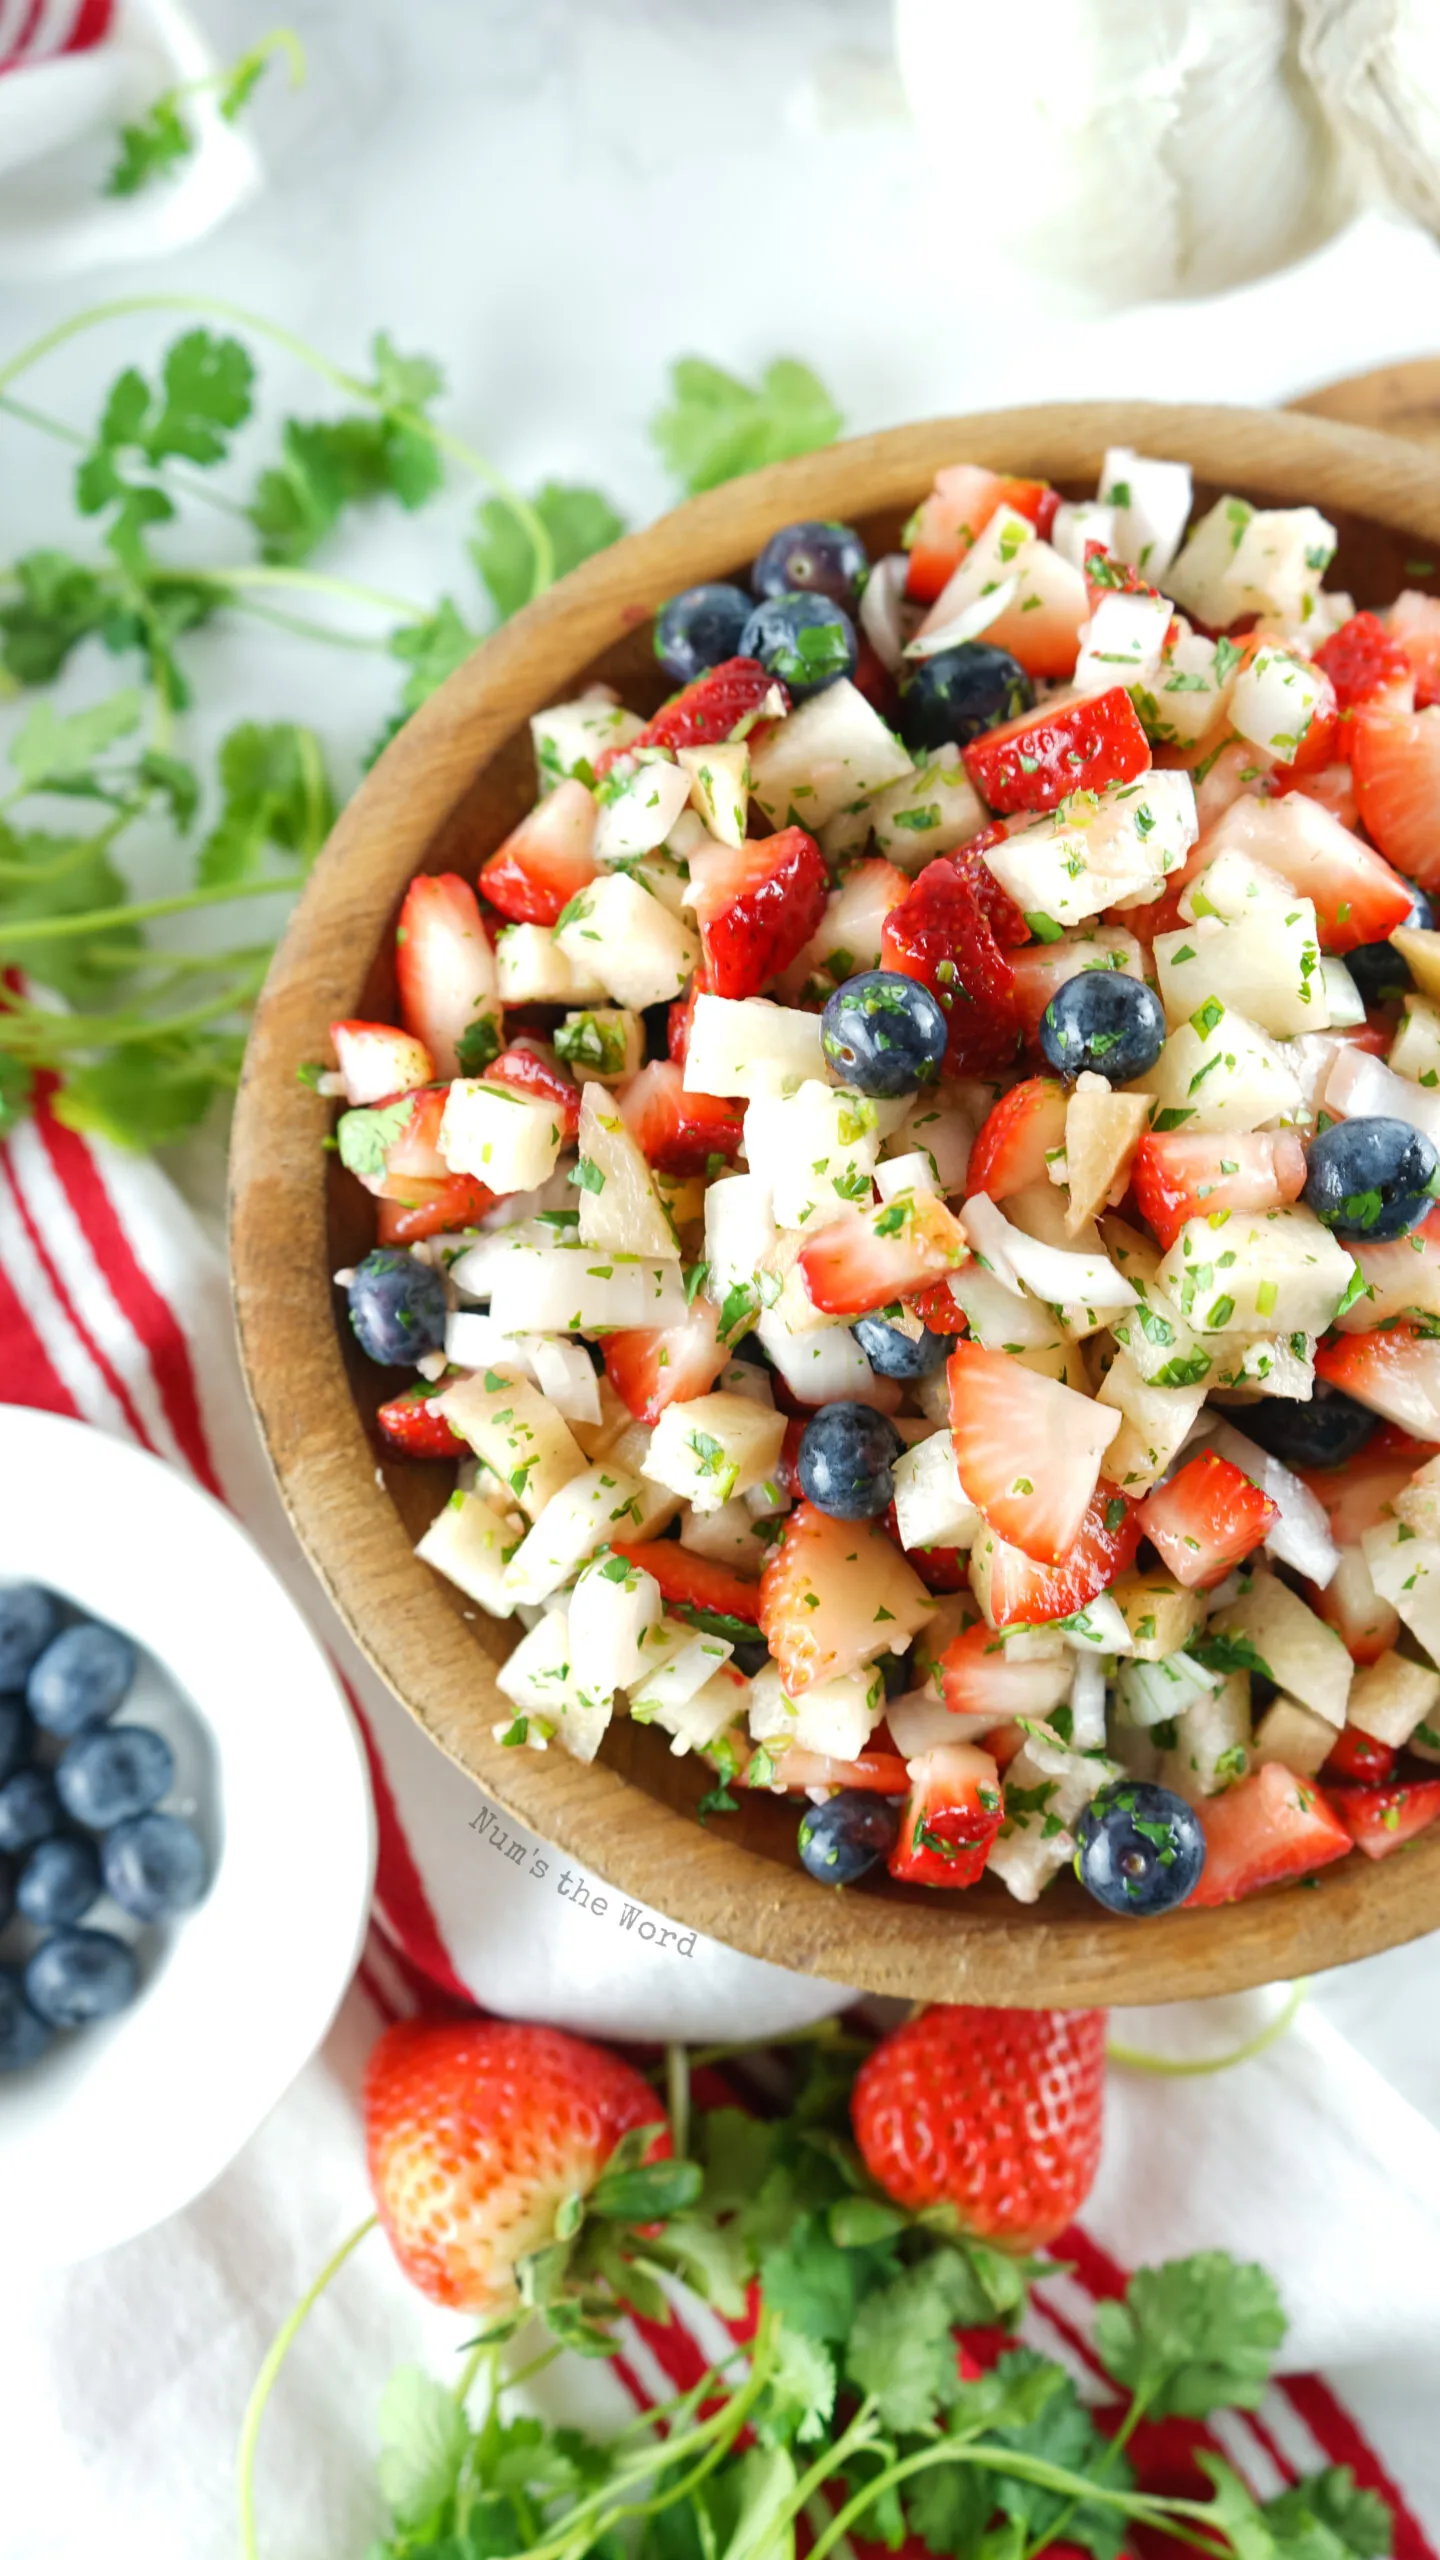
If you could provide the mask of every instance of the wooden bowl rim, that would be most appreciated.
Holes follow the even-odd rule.
[[[913,505],[940,464],[962,457],[1061,480],[1093,472],[1110,444],[1187,455],[1201,478],[1349,511],[1376,524],[1440,540],[1440,477],[1424,454],[1391,438],[1313,417],[1230,407],[1120,401],[1037,405],[927,421],[849,440],[703,494],[583,565],[490,638],[400,731],[342,814],[291,919],[258,1007],[237,1103],[231,1157],[230,1232],[235,1313],[247,1386],[280,1493],[308,1557],[362,1654],[422,1726],[498,1806],[630,1897],[746,1952],[862,1989],[1018,2006],[1158,2001],[1224,1992],[1356,1959],[1440,1926],[1440,1829],[1380,1865],[1354,1853],[1304,1891],[1285,1887],[1218,1910],[1176,1913],[1139,1929],[1086,1907],[1053,1914],[950,1896],[900,1901],[833,1892],[671,1809],[609,1767],[501,1748],[489,1728],[507,1709],[483,1653],[421,1565],[382,1483],[342,1365],[334,1318],[320,1152],[327,1107],[296,1079],[299,1062],[322,1053],[328,1022],[349,1012],[401,891],[445,819],[524,720],[681,586],[735,568],[787,515],[853,516]]]

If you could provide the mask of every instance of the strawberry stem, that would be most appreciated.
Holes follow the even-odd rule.
[[[348,2258],[376,2225],[379,2217],[372,2212],[338,2246],[279,2330],[261,2366],[245,2412],[237,2459],[237,2486],[242,2560],[258,2560],[254,2497],[254,2466],[259,2430],[270,2394],[293,2344],[308,2315]]]

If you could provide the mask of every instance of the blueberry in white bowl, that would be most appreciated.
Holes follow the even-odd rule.
[[[134,2000],[139,1986],[139,1970],[133,1948],[111,1931],[94,1928],[69,1927],[57,1930],[43,1941],[25,1965],[25,1996],[39,2017],[55,2028],[75,2028],[116,2015]]]
[[[34,1721],[47,1731],[66,1738],[104,1723],[115,1714],[132,1687],[136,1669],[135,1647],[118,1629],[91,1621],[71,1625],[55,1636],[33,1664],[26,1685],[26,1701]]]
[[[60,1829],[62,1816],[54,1779],[49,1771],[36,1766],[18,1769],[0,1788],[0,1852],[21,1853]]]
[[[36,1844],[24,1861],[15,1890],[15,1903],[22,1917],[39,1928],[48,1930],[80,1922],[98,1899],[103,1888],[99,1855],[90,1840],[62,1834]]]
[[[60,1613],[53,1594],[35,1585],[18,1583],[0,1587],[0,1694],[22,1690],[32,1667],[60,1626]]]
[[[50,2027],[31,2006],[26,1997],[23,1970],[13,1965],[0,1965],[0,2075],[27,2070],[41,2058],[52,2040]]]
[[[194,1827],[179,1816],[151,1809],[120,1822],[104,1836],[101,1848],[104,1888],[121,1908],[138,1920],[151,1922],[173,1917],[194,1907],[202,1898],[210,1876],[205,1849]]]
[[[54,1783],[63,1808],[72,1820],[92,1830],[103,1830],[154,1807],[169,1790],[174,1776],[174,1750],[160,1733],[139,1725],[122,1725],[81,1735],[69,1744],[57,1766]]]

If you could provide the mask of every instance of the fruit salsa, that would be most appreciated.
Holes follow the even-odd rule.
[[[1336,538],[1322,514],[1223,496],[1195,520],[1186,465],[1111,450],[1093,502],[964,462],[940,470],[897,553],[872,562],[853,528],[821,521],[779,528],[740,584],[693,587],[656,616],[655,654],[679,690],[647,720],[599,684],[533,718],[539,803],[477,873],[416,878],[397,923],[398,1024],[334,1024],[339,1158],[378,1201],[378,1248],[339,1277],[362,1352],[417,1375],[377,1416],[389,1452],[457,1462],[456,1486],[417,1551],[519,1638],[499,1675],[505,1745],[595,1756],[614,1717],[651,1723],[714,1770],[706,1814],[757,1788],[799,1799],[797,1857],[817,1880],[969,1888],[987,1873],[1029,1903],[1064,1869],[1117,1914],[1217,1905],[1348,1856],[1388,1857],[1440,1814],[1440,947],[1426,890],[1440,883],[1440,598],[1405,592],[1380,615],[1323,586]]]

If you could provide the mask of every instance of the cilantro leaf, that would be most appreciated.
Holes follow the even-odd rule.
[[[779,2329],[777,2362],[766,2397],[761,2429],[768,2441],[779,2439],[804,2444],[822,2439],[835,2407],[837,2380],[834,2358],[824,2345],[784,2324]]]
[[[816,449],[835,440],[844,422],[828,391],[809,367],[791,358],[777,358],[767,366],[756,389],[697,356],[680,358],[671,369],[671,403],[651,422],[652,441],[687,493],[696,494],[766,464]]]
[[[409,718],[478,647],[482,636],[467,627],[452,600],[443,597],[435,613],[422,621],[402,627],[390,635],[389,653],[413,670],[401,689],[400,706],[370,750],[365,762],[372,763]]]
[[[767,2301],[798,2334],[821,2341],[844,2341],[851,2331],[858,2291],[857,2255],[835,2246],[817,2215],[803,2213],[794,2221],[786,2236],[761,2252],[761,2278]]]
[[[899,2430],[926,2426],[958,2390],[958,2368],[952,2330],[969,2309],[970,2281],[960,2254],[946,2250],[913,2265],[867,2296],[856,2313],[845,2349],[845,2374],[860,2390],[874,2395],[883,2423]]]
[[[1287,2325],[1275,2286],[1265,2271],[1215,2250],[1135,2273],[1122,2301],[1101,2304],[1095,2322],[1095,2347],[1108,2373],[1143,2403],[1148,2416],[1200,2419],[1220,2407],[1255,2408],[1261,2403]]]
[[[410,1120],[412,1104],[409,1096],[385,1105],[349,1109],[340,1115],[336,1129],[338,1151],[345,1168],[361,1178],[376,1176],[383,1172],[386,1155]]]
[[[1103,2480],[1107,2489],[1130,2490],[1134,2476],[1123,2454],[1116,2454],[1079,2401],[1072,2379],[1032,2350],[1018,2347],[998,2359],[992,2373],[997,2381],[1013,2387],[1030,2380],[1044,2392],[1043,2404],[1018,2423],[1002,2423],[995,2429],[995,2442],[1085,2477]],[[1127,2520],[1121,2511],[1095,2502],[1072,2505],[1068,2498],[1029,2482],[996,2474],[994,2482],[995,2501],[1030,2538],[1044,2535],[1064,2518],[1064,2538],[1095,2554],[1095,2560],[1116,2560],[1126,2540]]]
[[[1214,2492],[1207,2521],[1226,2536],[1238,2560],[1274,2560],[1277,2546],[1263,2513],[1233,2470],[1220,2457],[1199,2449],[1194,2456],[1197,2466],[1211,2480]]]
[[[380,2403],[378,2421],[381,2450],[377,2467],[380,2489],[397,2524],[419,2529],[434,2520],[455,2489],[469,2441],[469,2426],[450,2392],[418,2366],[400,2366],[389,2378]]]
[[[697,2120],[695,2131],[696,2146],[705,2166],[704,2208],[716,2215],[741,2208],[756,2198],[777,2156],[778,2128],[736,2108],[706,2110]]]
[[[251,416],[254,362],[240,340],[195,327],[173,342],[162,358],[158,383],[152,384],[137,367],[127,367],[111,386],[90,453],[82,460],[77,473],[76,500],[82,514],[97,513],[128,487],[118,472],[117,457],[132,453],[153,466],[173,457],[206,467],[225,459],[231,434]]]
[[[141,723],[142,707],[140,691],[129,687],[84,710],[65,716],[58,715],[48,698],[37,703],[9,745],[9,759],[23,790],[34,792],[87,775],[98,755],[107,747],[134,733]]]
[[[114,603],[102,579],[93,569],[59,549],[39,549],[14,562],[11,573],[19,594],[0,606],[0,664],[18,684],[35,685],[51,681],[59,673],[80,641],[103,628]]]
[[[120,126],[119,151],[105,181],[103,191],[106,196],[116,198],[135,195],[154,180],[168,174],[194,154],[196,138],[181,113],[173,93],[167,93],[154,100],[141,117]]]
[[[270,724],[243,723],[224,738],[217,761],[223,796],[222,814],[200,850],[196,878],[201,886],[226,885],[250,876],[259,868],[267,847],[274,845],[308,862],[318,853],[334,819],[334,801],[320,742],[312,730],[290,722]]]
[[[280,459],[260,474],[249,511],[267,560],[294,566],[305,560],[332,529],[345,508],[392,496],[410,512],[425,504],[443,484],[443,464],[433,441],[414,424],[445,386],[441,370],[428,356],[403,356],[383,332],[373,340],[371,386],[381,406],[328,420],[287,419],[282,430]]]
[[[1262,2511],[1269,2530],[1287,2551],[1302,2538],[1305,2528],[1314,2523],[1324,2527],[1354,2560],[1389,2560],[1394,2535],[1392,2511],[1375,2491],[1359,2487],[1349,2466],[1332,2466],[1303,2479],[1265,2504]]]
[[[505,500],[492,497],[478,508],[471,555],[502,621],[531,600],[534,577],[534,548],[525,523]],[[624,522],[602,493],[592,488],[548,481],[531,502],[550,535],[554,553],[554,574],[557,579],[618,539],[625,529]]]

